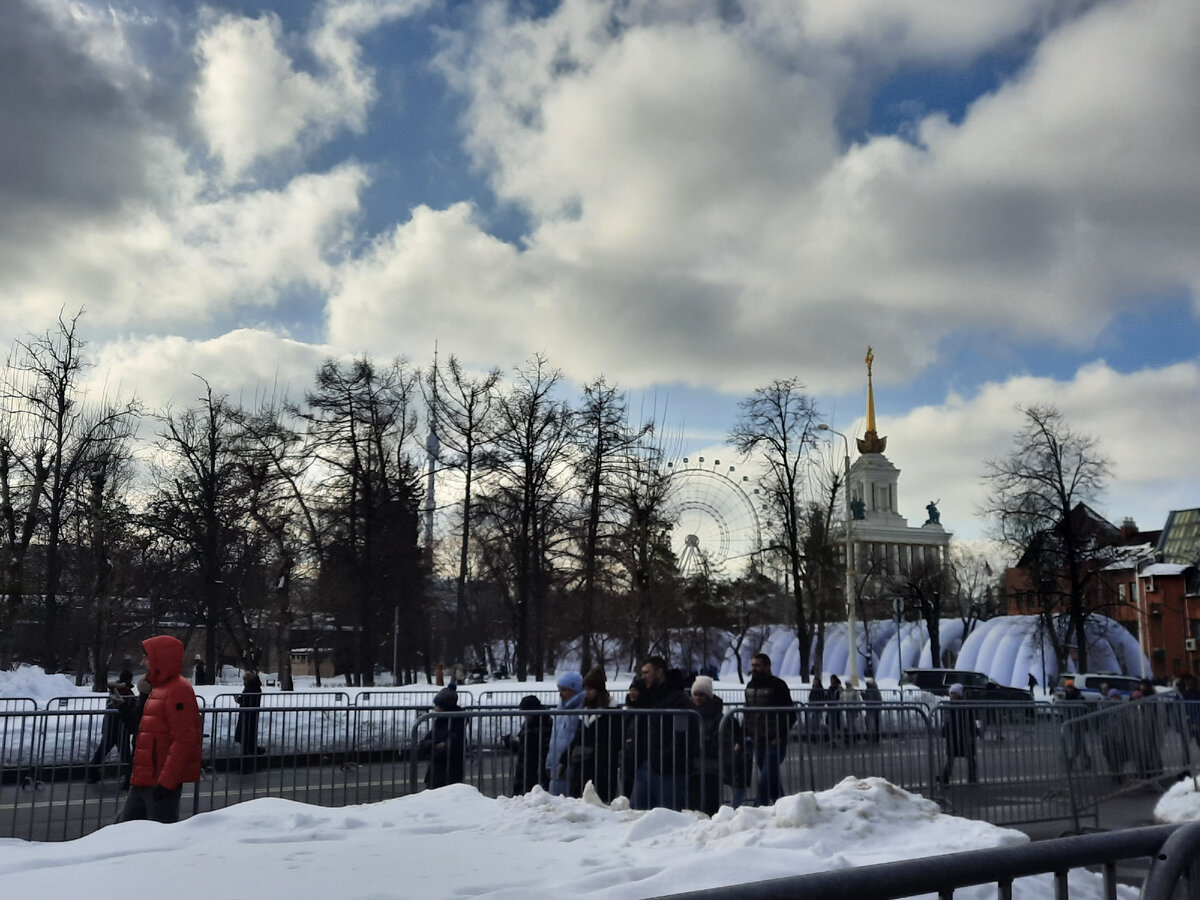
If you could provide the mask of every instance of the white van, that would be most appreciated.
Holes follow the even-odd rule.
[[[1073,679],[1076,687],[1086,700],[1106,699],[1101,690],[1101,685],[1106,685],[1105,691],[1115,689],[1119,691],[1123,699],[1129,699],[1132,692],[1139,689],[1141,679],[1135,676],[1112,673],[1086,673],[1074,674],[1066,673],[1058,676],[1054,689],[1055,699],[1064,699],[1065,681]]]

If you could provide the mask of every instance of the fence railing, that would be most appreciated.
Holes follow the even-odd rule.
[[[374,696],[370,702],[348,705],[235,707],[220,702],[203,710],[205,776],[185,794],[184,815],[266,795],[329,806],[373,801],[414,792],[441,778],[465,781],[491,797],[523,792],[557,774],[577,793],[590,781],[604,800],[642,790],[684,796],[679,804],[712,811],[718,805],[772,799],[776,787],[762,777],[771,744],[778,762],[778,791],[826,790],[847,777],[878,776],[937,801],[948,812],[1006,825],[1062,820],[1075,830],[1097,822],[1099,801],[1143,779],[1167,778],[1191,767],[1200,752],[1190,703],[1142,700],[1092,712],[1066,704],[991,704],[950,701],[931,709],[920,703],[867,703],[773,709],[730,707],[718,724],[706,725],[694,710],[518,710],[513,707],[479,706],[454,714],[431,713],[427,703],[385,706]],[[114,711],[100,709],[0,710],[0,836],[52,840],[75,837],[113,821],[123,800],[119,781],[127,769],[129,739]],[[574,723],[583,736],[565,758],[565,772],[546,771],[547,750],[556,723]],[[435,751],[434,729],[460,720],[461,763]],[[1131,748],[1119,771],[1110,770],[1103,748],[1116,734]],[[1156,746],[1159,757],[1141,773],[1136,766]],[[1093,759],[1090,770],[1081,763],[1075,737]]]
[[[940,898],[952,898],[957,889],[994,883],[997,897],[1012,897],[1016,879],[1049,874],[1053,880],[1052,897],[1066,899],[1069,895],[1071,871],[1100,866],[1103,874],[1103,896],[1108,900],[1117,900],[1117,863],[1130,860],[1151,858],[1150,868],[1143,882],[1141,897],[1147,900],[1167,900],[1176,896],[1182,882],[1186,899],[1200,897],[1200,822],[1179,826],[1156,826],[1061,838],[1016,846],[968,851],[699,890],[660,896],[657,900],[785,900],[800,897],[818,897],[824,900],[857,900],[867,897],[889,900],[933,893]]]

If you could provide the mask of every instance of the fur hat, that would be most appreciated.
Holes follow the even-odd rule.
[[[960,697],[964,696],[964,689],[963,685],[959,683],[955,683],[950,686],[948,693],[952,696],[956,695]]]
[[[599,691],[607,691],[606,673],[602,667],[597,666],[591,669],[582,679],[582,685],[584,689],[590,688]]]
[[[700,675],[695,678],[691,688],[692,695],[705,695],[710,697],[714,696],[713,680],[710,676]]]
[[[458,710],[458,701],[456,685],[452,683],[437,693],[433,704],[444,711]]]
[[[555,685],[560,689],[567,689],[579,693],[583,688],[583,680],[581,675],[577,672],[569,672],[559,677]]]

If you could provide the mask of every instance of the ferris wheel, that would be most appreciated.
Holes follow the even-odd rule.
[[[671,540],[680,573],[686,577],[700,574],[706,570],[715,577],[735,577],[743,573],[761,547],[761,533],[750,478],[739,474],[733,465],[722,464],[720,460],[695,457],[669,463],[670,483],[664,505],[666,515],[673,524]]]

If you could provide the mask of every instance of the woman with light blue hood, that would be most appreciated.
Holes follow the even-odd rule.
[[[546,767],[549,773],[549,790],[551,794],[565,796],[569,794],[570,786],[569,759],[568,752],[579,726],[579,716],[556,716],[554,719],[549,748],[546,759]],[[561,676],[556,683],[560,698],[559,710],[579,709],[584,698],[582,676],[577,672],[571,672]]]

